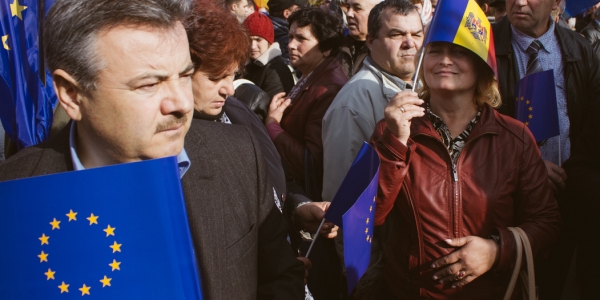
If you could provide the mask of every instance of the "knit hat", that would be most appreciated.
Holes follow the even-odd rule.
[[[253,13],[247,17],[243,24],[248,30],[250,36],[258,36],[263,38],[269,42],[269,44],[273,44],[274,40],[274,29],[271,19],[258,11]]]

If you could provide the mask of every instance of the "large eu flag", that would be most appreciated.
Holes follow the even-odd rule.
[[[364,143],[331,203],[326,213],[325,218],[343,229],[344,251],[344,260],[346,271],[348,294],[350,294],[368,267],[370,259],[375,207],[375,198],[377,193],[380,159],[375,149],[368,144]]]
[[[0,299],[80,299],[84,296],[91,299],[202,299],[199,276],[189,229],[176,157],[160,159],[4,182],[0,182],[0,266]]]
[[[33,0],[0,0],[0,33],[2,45],[0,49],[0,118],[8,136],[21,149],[38,143],[46,139],[49,135],[53,114],[53,108],[57,102],[52,84],[45,85],[39,74],[51,81],[40,62],[39,28],[40,14],[45,9],[40,7],[43,1]],[[48,0],[47,7],[54,1]]]
[[[516,119],[522,122],[527,126],[534,136],[537,142],[543,141],[549,138],[560,134],[558,116],[557,103],[553,70],[548,70],[529,75],[521,79],[517,84],[515,112]]]

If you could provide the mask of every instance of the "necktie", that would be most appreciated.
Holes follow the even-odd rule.
[[[527,65],[526,74],[527,75],[528,75],[539,72],[543,70],[538,58],[539,51],[542,47],[542,43],[537,40],[534,40],[530,45],[527,50],[526,50],[529,55],[529,60]]]

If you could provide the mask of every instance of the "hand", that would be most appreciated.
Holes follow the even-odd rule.
[[[499,256],[499,246],[494,240],[481,238],[476,236],[465,237],[445,240],[448,245],[459,249],[439,259],[432,264],[433,269],[442,268],[434,274],[433,279],[443,283],[453,282],[452,288],[466,285],[478,277],[489,271],[496,262]]]
[[[304,257],[297,257],[297,259],[301,261],[304,264],[305,268],[304,284],[307,284],[307,279],[309,272],[310,269],[312,269],[312,264],[310,260],[308,258]]]
[[[412,118],[424,116],[425,112],[424,108],[419,106],[425,102],[419,98],[417,93],[410,91],[401,91],[394,96],[386,106],[384,114],[388,130],[397,137],[399,141],[406,145],[410,134],[410,127]]]
[[[551,185],[555,193],[555,194],[565,189],[565,183],[567,176],[565,170],[559,166],[549,161],[545,160],[544,159],[544,163],[547,169],[548,173],[548,177]]]
[[[291,99],[283,97],[286,95],[282,92],[277,94],[273,97],[269,107],[269,111],[267,116],[265,119],[265,125],[275,122],[280,123],[283,113],[287,107],[291,104]]]
[[[330,205],[330,202],[312,202],[301,206],[296,209],[295,214],[295,219],[299,226],[299,227],[312,233],[315,232],[323,219],[325,213]],[[329,238],[333,238],[337,236],[338,226],[328,221],[326,221],[321,228],[320,234],[324,237]]]

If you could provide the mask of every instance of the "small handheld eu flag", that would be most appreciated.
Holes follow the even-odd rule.
[[[0,248],[0,294],[2,299],[79,299],[83,296],[92,299],[202,299],[199,276],[186,214],[176,157],[165,158],[4,182],[0,182],[0,240],[3,244]]]
[[[560,134],[555,85],[553,70],[548,70],[539,72],[526,76],[519,81],[517,85],[515,104],[515,115],[517,119],[525,124],[534,136],[537,142],[543,141],[549,138]]]
[[[375,201],[378,184],[380,160],[378,154],[373,147],[365,142],[359,152],[332,201],[326,213],[324,218],[339,226],[343,230],[344,252],[344,260],[346,271],[348,294],[352,292],[358,282],[369,266],[374,225]]]

